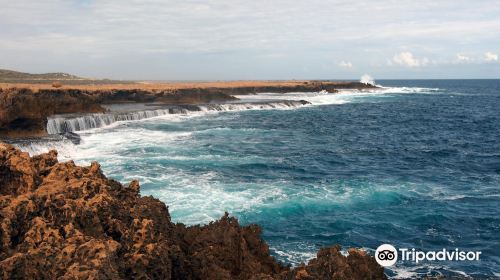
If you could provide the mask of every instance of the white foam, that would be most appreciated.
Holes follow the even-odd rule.
[[[417,87],[381,87],[380,89],[376,89],[372,91],[383,93],[425,93],[432,94],[443,91],[439,88],[435,88]]]
[[[143,128],[134,128],[125,127],[113,130],[104,130],[98,133],[81,133],[81,143],[76,151],[69,156],[76,160],[79,160],[85,163],[89,163],[93,158],[98,157],[105,160],[112,158],[117,159],[124,152],[131,148],[140,149],[155,146],[163,146],[171,142],[185,140],[191,137],[192,132],[174,132],[168,131],[150,130]],[[129,154],[121,160],[133,160]],[[119,165],[125,162],[118,162]]]
[[[32,156],[38,155],[40,154],[49,152],[51,150],[58,150],[58,160],[63,161],[71,160],[73,155],[77,154],[77,146],[68,140],[61,140],[59,141],[37,141],[21,143],[16,143],[13,145],[25,152],[27,152]]]
[[[367,74],[364,74],[360,79],[360,83],[366,84],[369,85],[373,85],[373,86],[375,85],[375,81],[373,77]]]
[[[391,271],[396,275],[391,279],[419,279],[423,277],[428,276],[432,274],[436,274],[439,275],[438,278],[444,275],[439,271],[448,271],[462,276],[468,278],[471,276],[466,273],[462,271],[450,268],[446,266],[424,265],[417,265],[415,266],[407,266],[403,267],[399,266],[395,266],[388,268]]]
[[[190,174],[186,174],[183,170],[171,168],[167,168],[161,175],[154,179],[158,182],[164,182],[165,187],[149,191],[144,191],[144,195],[153,195],[166,203],[170,208],[173,220],[182,221],[183,223],[190,224],[208,223],[220,218],[226,211],[235,214],[245,211],[251,211],[257,207],[266,203],[269,199],[276,200],[282,200],[287,198],[283,191],[279,188],[269,186],[263,187],[256,184],[247,184],[243,187],[241,183],[233,186],[230,184],[221,184],[218,182],[219,174],[213,171],[205,172],[194,176]]]
[[[450,195],[452,196],[444,197],[443,200],[460,200],[466,198],[468,198],[468,196],[462,195]]]
[[[306,248],[306,251],[290,250],[285,250],[279,249],[275,247],[270,247],[270,251],[272,251],[272,252],[296,266],[297,265],[301,263],[306,263],[317,256],[315,252],[318,250],[313,246],[309,246],[313,248]]]
[[[385,87],[379,86],[379,88],[358,90],[356,89],[343,89],[336,93],[329,93],[325,91],[317,92],[302,92],[280,93],[262,93],[254,95],[237,95],[236,97],[244,101],[268,100],[294,100],[292,101],[304,100],[309,102],[313,105],[330,105],[350,103],[361,97],[381,96],[393,94],[431,93],[441,92],[441,89],[437,88],[411,87]]]
[[[416,272],[411,270],[411,269],[399,267],[391,267],[390,269],[395,275],[395,276],[391,278],[396,279],[410,279],[415,278],[419,275]]]
[[[284,109],[289,109],[299,107],[306,104],[289,100],[278,100],[273,102],[259,103],[238,103],[210,104],[194,106],[174,107],[162,109],[148,110],[124,113],[108,113],[90,114],[73,117],[58,116],[49,118],[47,125],[47,132],[50,134],[58,134],[68,132],[88,131],[100,128],[107,128],[120,123],[160,117],[166,117],[170,119],[177,119],[177,116],[188,115],[192,115],[196,116],[203,113],[218,112],[253,110]]]
[[[56,134],[68,132],[91,131],[102,128],[109,128],[127,122],[155,118],[163,118],[172,121],[181,121],[183,116],[198,116],[210,113],[233,111],[256,110],[283,109],[291,109],[304,106],[300,101],[305,100],[314,105],[345,104],[353,101],[353,98],[396,93],[430,93],[439,91],[439,88],[401,87],[380,87],[376,89],[358,90],[345,89],[337,93],[329,93],[325,91],[315,92],[265,93],[254,95],[235,95],[244,102],[242,103],[208,104],[206,105],[178,107],[130,112],[123,112],[92,114],[72,117],[59,116],[48,118],[47,128],[48,134]]]
[[[309,102],[314,105],[342,104],[348,102],[342,98],[346,97],[339,94],[335,94],[322,92],[310,92],[306,93],[302,92],[293,92],[284,94],[278,93],[263,93],[255,95],[240,95],[234,96],[244,101],[257,101],[261,100],[265,101],[274,100],[289,100],[294,101],[305,100]]]

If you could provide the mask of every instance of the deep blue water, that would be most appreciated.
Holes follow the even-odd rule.
[[[84,142],[73,151],[73,157],[80,162],[99,160],[107,175],[125,182],[138,178],[141,182],[143,194],[158,197],[169,205],[173,220],[190,224],[207,222],[220,217],[226,210],[239,218],[242,224],[257,223],[263,227],[263,238],[269,243],[273,253],[281,261],[295,264],[313,257],[318,248],[339,243],[345,248],[353,246],[373,250],[383,243],[426,251],[432,250],[451,249],[482,251],[481,261],[449,262],[426,262],[416,265],[409,262],[398,262],[396,266],[385,271],[391,276],[408,277],[414,275],[469,275],[475,277],[500,277],[500,80],[421,80],[415,81],[378,81],[382,86],[393,87],[381,93],[349,93],[333,96],[305,95],[317,105],[289,110],[256,110],[178,117],[173,116],[123,124],[81,135]]]

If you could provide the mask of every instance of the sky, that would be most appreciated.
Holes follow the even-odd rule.
[[[253,79],[357,79],[365,73],[377,79],[454,78],[500,78],[500,0],[423,0],[417,1],[397,0],[358,1],[328,0],[289,1],[192,0],[0,0],[0,68],[36,73],[49,72],[65,72],[86,77],[101,78],[147,80],[230,80]]]

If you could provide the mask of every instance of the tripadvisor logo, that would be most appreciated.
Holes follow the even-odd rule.
[[[394,265],[397,261],[398,257],[397,251],[395,247],[389,244],[383,244],[378,247],[375,253],[375,258],[376,260],[380,265],[385,267]]]
[[[417,264],[422,261],[478,261],[482,252],[480,251],[463,251],[456,248],[452,250],[443,249],[438,251],[419,251],[414,249],[400,248],[398,251],[392,244],[383,244],[378,247],[375,253],[375,258],[378,264],[385,267],[394,265],[397,261],[399,256],[401,261],[411,261],[417,263]]]

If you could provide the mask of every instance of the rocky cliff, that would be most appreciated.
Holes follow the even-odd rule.
[[[35,90],[27,88],[0,88],[0,137],[21,137],[46,135],[47,117],[57,114],[84,113],[97,113],[106,111],[101,104],[126,103],[132,103],[136,102],[145,103],[152,102],[166,104],[199,104],[237,100],[233,95],[252,94],[267,92],[279,93],[292,92],[315,92],[325,90],[332,93],[344,88],[355,89],[373,88],[374,86],[357,82],[312,82],[278,83],[274,84],[270,83],[257,84],[253,86],[234,83],[221,83],[218,87],[205,84],[196,84],[187,86],[182,84],[174,84],[164,88],[157,88],[151,87],[146,89],[136,88],[129,84],[126,89],[113,89],[113,85],[108,89],[92,89],[70,88],[53,89],[41,88]]]
[[[20,89],[14,88],[4,90],[0,89],[0,136],[16,137],[19,136],[38,136],[46,134],[47,117],[51,115],[80,112],[91,113],[103,112],[104,110],[95,99],[95,98],[87,93],[76,90],[42,90],[37,92],[27,89]]]
[[[0,143],[0,278],[5,279],[385,279],[382,269],[373,258],[358,250],[351,249],[347,257],[340,254],[340,247],[324,248],[308,264],[292,269],[281,264],[269,255],[268,245],[260,238],[261,229],[256,225],[240,226],[235,218],[226,215],[219,220],[207,225],[189,227],[171,222],[167,206],[153,197],[142,197],[139,193],[139,184],[136,180],[125,186],[104,176],[97,162],[88,167],[77,166],[72,162],[58,163],[56,150],[33,158],[9,145]]]
[[[140,90],[105,90],[91,91],[76,89],[43,89],[36,91],[24,88],[0,89],[0,137],[15,137],[38,136],[46,135],[47,117],[57,114],[84,113],[98,113],[106,111],[100,104],[119,103],[142,102],[156,102],[168,104],[194,104],[226,101],[237,99],[229,95],[217,92],[204,93],[195,91],[185,92],[156,92]]]

